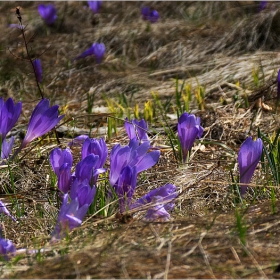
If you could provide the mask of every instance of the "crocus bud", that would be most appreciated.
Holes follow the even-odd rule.
[[[177,127],[178,129],[178,135],[180,142],[183,155],[183,161],[186,162],[188,152],[192,147],[196,138],[200,138],[201,137],[203,133],[203,129],[200,125],[200,119],[199,117],[195,117],[193,114],[189,114],[185,112],[179,118]]]
[[[259,137],[256,141],[252,140],[252,137],[248,137],[243,143],[240,148],[240,150],[238,156],[238,160],[240,175],[241,197],[243,198],[246,192],[247,188],[247,184],[249,184],[257,165],[260,160],[262,153],[263,144],[261,139]]]
[[[40,15],[47,25],[49,25],[49,26],[53,24],[57,18],[56,10],[54,6],[55,5],[49,4],[47,5],[41,4],[38,7],[38,11]]]
[[[88,4],[90,8],[94,13],[98,13],[99,10],[101,6],[102,2],[103,1],[88,1]]]

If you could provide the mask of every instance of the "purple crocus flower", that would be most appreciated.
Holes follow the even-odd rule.
[[[12,150],[12,149],[14,142],[14,137],[11,137],[10,141],[8,143],[7,139],[2,140],[1,154],[1,158],[3,159],[7,159],[9,156]]]
[[[259,6],[259,12],[263,10],[267,7],[267,1],[260,1]]]
[[[125,125],[124,123],[125,128],[130,140],[131,140],[136,137],[138,139],[142,141],[148,141],[149,139],[147,134],[148,126],[144,119],[143,119],[139,121],[136,119],[131,121],[131,123],[129,122],[127,118],[125,120]]]
[[[17,221],[15,217],[12,215],[11,215],[9,211],[6,207],[4,203],[0,200],[0,213],[2,213],[8,216],[14,221],[16,222]]]
[[[197,137],[199,138],[201,137],[203,133],[203,129],[200,125],[200,119],[199,117],[195,117],[193,114],[189,114],[185,112],[180,117],[178,121],[178,135],[180,142],[183,155],[183,162],[186,162],[188,151],[190,151],[191,147],[193,146],[194,142]]]
[[[146,20],[152,22],[150,23],[154,23],[158,21],[159,17],[159,15],[157,11],[149,8],[150,7],[143,7],[141,11],[142,16],[143,20]]]
[[[7,99],[5,103],[3,99],[4,98],[0,98],[0,137],[2,140],[6,137],[7,133],[11,130],[17,121],[20,115],[22,107],[22,103],[20,102],[19,102],[15,105],[12,98]]]
[[[38,7],[38,11],[40,15],[47,25],[49,25],[49,26],[53,24],[57,18],[56,10],[54,6],[55,5],[50,4],[46,5],[44,4],[40,4]]]
[[[277,83],[277,99],[280,100],[280,70],[278,70]]]
[[[164,208],[168,211],[173,209],[175,205],[173,201],[178,195],[176,186],[172,184],[167,184],[160,187],[150,191],[150,192],[143,196],[134,203],[133,204],[131,208],[133,208],[133,209],[152,202],[153,198],[153,197],[157,196],[158,197],[159,196],[163,198],[163,203],[165,203]]]
[[[88,138],[90,137],[87,135],[79,135],[70,142],[68,144],[69,147],[78,146],[79,146],[83,145],[84,141]]]
[[[238,160],[240,175],[241,197],[243,198],[246,192],[247,188],[247,184],[249,184],[257,165],[260,160],[262,153],[263,144],[261,139],[259,138],[255,141],[250,137],[249,136],[243,143],[240,148],[240,150],[238,156]]]
[[[170,220],[170,215],[164,206],[163,199],[161,196],[154,196],[152,200],[153,206],[149,208],[146,214],[143,219],[145,221],[150,222],[154,222],[156,221],[161,222],[165,222]]]
[[[134,209],[142,206],[146,204],[152,203],[153,205],[147,212],[144,218],[144,220],[149,221],[166,221],[170,219],[170,214],[167,212],[173,210],[173,209],[175,205],[173,200],[178,196],[177,188],[175,185],[171,184],[167,184],[151,191],[139,199],[134,203],[131,205],[131,209]]]
[[[154,151],[147,153],[150,147],[149,141],[146,141],[140,145],[139,144],[140,142],[135,138],[130,141],[129,146],[122,147],[118,144],[114,146],[111,152],[110,159],[110,172],[109,177],[111,186],[114,186],[117,182],[124,167],[129,165],[132,169],[135,165],[137,174],[151,167],[156,164],[158,160],[160,155],[160,151]]]
[[[71,151],[68,147],[64,150],[63,150],[59,148],[56,148],[52,150],[50,154],[50,162],[52,167],[54,171],[58,178],[60,172],[59,170],[63,164],[67,164],[72,167],[73,161],[73,159]]]
[[[88,182],[88,180],[84,180],[81,184],[77,178],[73,183],[71,187],[70,194],[71,200],[75,200],[77,198],[79,202],[79,205],[80,207],[86,204],[91,205],[92,202],[96,193],[96,187],[94,186],[91,188]]]
[[[125,166],[122,170],[117,183],[114,186],[115,191],[118,196],[119,200],[119,203],[120,213],[122,213],[130,209],[131,200],[135,190],[137,181],[137,174],[136,167],[131,168],[130,166]]]
[[[106,49],[104,44],[102,43],[93,43],[93,45],[88,49],[80,55],[73,60],[76,60],[82,58],[84,58],[91,55],[94,55],[97,63],[100,64],[105,53]]]
[[[50,101],[47,99],[42,99],[37,105],[34,110],[31,116],[28,127],[27,132],[23,141],[21,145],[20,149],[24,148],[29,143],[36,138],[37,138],[45,134],[55,127],[58,123],[64,116],[65,115],[58,116],[58,105],[53,105],[55,106],[50,107]]]
[[[99,157],[99,162],[97,166],[97,168],[102,168],[106,161],[106,159],[108,155],[108,149],[104,140],[104,138],[98,139],[100,140],[96,139],[86,138],[88,139],[85,139],[82,149],[82,159],[83,159],[89,155],[91,154],[98,155]]]
[[[0,237],[0,256],[5,259],[4,260],[8,261],[10,257],[10,256],[14,256],[16,251],[16,248],[11,240],[5,239]]]
[[[89,185],[92,185],[96,183],[96,179],[95,181],[96,176],[106,171],[106,170],[102,168],[98,168],[99,164],[99,156],[97,155],[90,154],[82,160],[76,165],[75,176],[76,179],[81,183],[85,180],[91,184]]]
[[[51,151],[50,156],[50,162],[53,169],[58,179],[58,187],[63,193],[67,193],[69,191],[71,184],[72,180],[71,171],[73,160],[72,154],[70,149],[66,148],[65,150],[61,150],[60,148],[56,148]]]
[[[88,4],[90,8],[94,13],[98,13],[99,10],[101,6],[102,2],[103,1],[88,1]]]
[[[33,65],[34,65],[36,78],[37,79],[38,83],[42,83],[42,70],[41,61],[40,59],[36,59],[32,61]]]
[[[79,200],[80,199],[76,198],[70,202],[68,201],[69,199],[69,195],[65,194],[63,198],[63,202],[58,216],[58,220],[54,230],[52,234],[52,240],[64,238],[66,234],[75,228],[80,226],[84,217],[86,214],[89,207],[89,204],[79,205]]]

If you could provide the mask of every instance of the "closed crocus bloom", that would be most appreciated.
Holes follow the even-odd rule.
[[[82,149],[82,159],[83,159],[89,155],[91,154],[98,155],[99,157],[99,162],[97,166],[98,168],[102,168],[105,163],[106,159],[108,155],[108,149],[106,144],[104,140],[104,138],[98,139],[100,140],[96,139],[86,138],[88,139],[85,139]]]
[[[58,187],[64,194],[68,192],[71,186],[72,181],[71,168],[73,166],[69,165],[71,164],[65,163],[60,167],[59,171],[58,180]]]
[[[150,7],[143,7],[141,11],[142,16],[143,20],[147,20],[151,22],[152,23],[154,23],[158,21],[159,17],[159,15],[157,11],[149,8]]]
[[[73,60],[76,60],[82,58],[84,58],[91,55],[94,55],[97,63],[100,64],[105,53],[106,49],[104,44],[102,43],[93,43],[93,45],[88,49],[80,55]]]
[[[88,180],[84,180],[81,184],[76,178],[73,183],[71,187],[70,194],[71,200],[75,200],[77,198],[79,202],[80,207],[86,204],[90,205],[92,202],[96,193],[96,187],[94,186],[91,188],[88,182]]]
[[[16,104],[15,105],[12,98],[7,99],[5,103],[3,99],[4,98],[0,98],[0,137],[2,140],[6,137],[7,133],[11,130],[17,121],[20,115],[22,107],[22,103],[20,102]]]
[[[7,239],[1,238],[0,239],[0,257],[4,258],[7,262],[9,260],[10,256],[14,256],[16,251],[16,249],[12,241]]]
[[[53,169],[56,175],[59,176],[60,170],[59,172],[60,167],[64,164],[67,164],[72,167],[73,161],[73,159],[71,151],[68,147],[64,150],[63,150],[59,148],[56,148],[52,150],[50,154],[50,162]]]
[[[55,106],[50,107],[50,103],[48,99],[42,99],[37,105],[34,110],[31,116],[28,127],[27,132],[23,141],[21,145],[20,149],[24,148],[29,143],[36,138],[37,138],[45,134],[55,127],[58,123],[64,116],[65,115],[59,116],[58,115],[58,105],[53,105]]]
[[[144,141],[148,141],[149,139],[147,134],[148,126],[144,119],[143,119],[139,121],[136,119],[131,121],[131,123],[129,122],[127,118],[126,117],[125,123],[124,125],[129,138],[131,140],[136,137],[139,140]]]
[[[58,217],[57,223],[54,230],[52,234],[52,239],[60,239],[66,236],[66,234],[75,228],[80,226],[84,217],[86,214],[89,207],[88,203],[81,206],[80,207],[78,198],[74,199],[69,202],[69,195],[65,193],[63,200],[60,211]]]
[[[186,162],[188,152],[192,147],[196,138],[200,138],[201,137],[203,133],[203,129],[200,125],[200,119],[199,117],[195,117],[193,114],[189,114],[185,112],[180,117],[178,121],[178,127],[177,125],[178,131],[178,135],[180,142],[182,150],[183,156],[183,161]]]
[[[129,209],[130,207],[131,199],[134,193],[136,186],[137,180],[137,176],[136,167],[131,168],[130,166],[126,166],[122,170],[117,183],[114,187],[114,188],[119,199],[119,204],[120,212],[122,213]]]
[[[56,10],[54,6],[55,5],[50,4],[46,5],[44,4],[40,4],[38,7],[38,11],[40,15],[47,25],[52,25],[55,21],[57,18]]]
[[[40,59],[36,59],[32,61],[33,65],[34,65],[36,78],[37,79],[38,83],[42,83],[42,70],[41,61]]]
[[[80,183],[86,180],[91,184],[89,185],[95,184],[95,179],[97,175],[106,171],[106,170],[102,168],[98,168],[99,162],[99,156],[97,155],[90,154],[82,160],[76,165],[75,176]]]
[[[99,10],[101,6],[102,2],[103,1],[88,1],[88,4],[90,8],[94,13],[98,13]]]
[[[3,159],[7,159],[9,156],[12,150],[12,149],[14,142],[14,137],[11,137],[10,141],[8,143],[7,139],[5,139],[2,141],[1,154],[1,158]]]
[[[250,137],[243,142],[243,143],[240,148],[240,150],[238,156],[238,160],[240,175],[241,196],[243,198],[246,192],[247,188],[247,184],[249,184],[257,165],[260,160],[262,153],[263,144],[261,139],[259,138],[255,141]]]
[[[95,58],[97,63],[100,64],[105,53],[106,49],[104,44],[102,43],[94,43],[93,45]]]

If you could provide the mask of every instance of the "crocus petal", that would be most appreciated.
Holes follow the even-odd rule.
[[[160,155],[160,151],[154,151],[147,154],[138,162],[136,166],[137,170],[137,173],[141,172],[148,169],[153,166],[157,163]]]
[[[178,135],[180,142],[182,150],[183,156],[183,161],[185,162],[186,160],[188,151],[190,150],[193,145],[196,138],[200,138],[201,137],[203,133],[203,129],[200,125],[200,118],[196,118],[193,114],[189,114],[185,112],[180,117],[178,121],[178,127],[177,125],[178,131]]]
[[[58,188],[62,191],[60,192],[66,193],[68,192],[71,186],[72,179],[71,172],[71,165],[67,163],[65,163],[60,167],[59,171],[58,180]]]
[[[10,256],[14,256],[16,251],[16,248],[12,241],[7,239],[1,238],[0,239],[0,256],[1,256],[7,261],[9,260]]]
[[[50,154],[50,162],[52,167],[54,171],[57,176],[58,177],[60,173],[60,169],[63,164],[68,164],[71,170],[73,159],[71,151],[68,147],[64,150],[63,150],[59,148],[56,148],[52,150]]]
[[[36,138],[41,136],[45,134],[55,127],[60,120],[65,116],[63,115],[59,117],[58,116],[58,106],[56,105],[52,107],[49,108],[49,100],[47,99],[42,99],[37,105],[34,110],[31,116],[26,134],[21,146],[21,148],[23,148],[29,143]]]
[[[38,7],[38,11],[40,15],[47,25],[52,25],[55,21],[57,18],[56,11],[55,7],[51,4],[47,5],[41,4]]]
[[[70,142],[68,144],[69,147],[83,145],[84,141],[88,138],[90,137],[87,135],[79,135],[79,136],[75,138]]]
[[[162,203],[162,197],[158,197],[157,196],[153,197],[153,203],[157,204],[155,205],[148,209],[148,210],[144,218],[142,219],[145,221],[152,222],[156,221],[161,222],[165,222],[170,220],[170,215],[167,211]]]
[[[105,45],[102,43],[98,44],[100,43],[94,43],[93,45],[95,58],[97,63],[100,64],[105,53],[106,49]]]
[[[12,149],[14,142],[14,137],[11,137],[10,141],[8,142],[5,138],[2,142],[1,153],[1,158],[3,159],[7,159],[9,156],[12,150]]]
[[[91,154],[89,155],[77,164],[76,168],[75,173],[76,178],[81,182],[85,180],[85,179],[89,181],[90,183],[91,177],[92,179],[94,169],[95,169],[97,164],[99,160],[99,156]]]
[[[238,156],[238,159],[240,175],[241,193],[242,198],[245,194],[247,189],[247,184],[249,184],[257,165],[260,160],[262,154],[262,150],[263,144],[261,139],[259,138],[255,141],[252,140],[252,137],[250,137],[245,140],[241,146]]]
[[[127,146],[125,147],[121,147],[119,144],[114,146],[111,152],[110,159],[110,172],[109,177],[111,186],[114,186],[118,179],[122,169],[128,164],[128,159],[129,161],[131,149]]]
[[[102,2],[103,1],[88,1],[88,4],[90,8],[94,13],[98,13],[99,10],[101,6]]]
[[[58,220],[54,230],[52,234],[52,239],[60,239],[64,237],[67,233],[68,232],[77,227],[81,225],[83,219],[89,207],[88,203],[80,207],[78,198],[75,199],[70,202],[68,200],[70,195],[66,194],[65,194],[63,198],[63,202],[58,216]]]
[[[114,187],[117,194],[119,198],[119,202],[120,212],[122,213],[127,209],[129,209],[130,205],[131,199],[135,190],[137,179],[137,174],[136,167],[131,168],[130,166],[125,166],[127,167],[124,167],[119,177],[118,182]]]
[[[2,213],[8,216],[13,220],[16,221],[16,218],[10,214],[9,210],[7,209],[4,203],[0,200],[0,213]]]
[[[6,103],[1,97],[0,99],[0,136],[3,140],[5,138],[7,134],[13,127],[17,121],[20,115],[22,107],[22,103],[20,102],[15,105],[12,99],[12,98],[7,99]]]
[[[167,184],[160,187],[150,191],[150,192],[143,196],[134,203],[131,207],[133,209],[152,202],[152,201],[155,196],[160,197],[162,197],[162,203],[167,211],[171,210],[174,208],[174,204],[173,200],[178,196],[177,188],[175,185],[171,184]]]
[[[33,64],[35,69],[36,79],[37,79],[38,83],[42,83],[42,76],[43,78],[42,71],[41,61],[40,59],[36,59],[32,61]]]

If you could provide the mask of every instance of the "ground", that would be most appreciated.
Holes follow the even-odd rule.
[[[277,85],[276,79],[280,63],[279,47],[280,37],[279,23],[280,18],[279,3],[270,1],[264,10],[259,10],[259,2],[103,2],[99,13],[94,15],[85,2],[55,2],[59,17],[55,25],[47,28],[37,12],[38,2],[0,2],[1,53],[0,70],[0,94],[4,98],[12,97],[23,102],[23,114],[11,134],[17,137],[17,146],[24,134],[32,109],[40,100],[30,62],[23,59],[26,55],[20,30],[7,27],[12,23],[17,23],[15,8],[19,5],[32,57],[40,57],[43,68],[42,93],[66,115],[62,124],[56,129],[60,144],[52,132],[34,147],[26,148],[10,166],[1,168],[1,198],[19,221],[16,225],[7,216],[0,217],[4,237],[13,241],[17,248],[37,249],[44,248],[44,252],[33,254],[23,253],[0,265],[3,278],[235,278],[276,278],[280,277],[278,184],[273,181],[270,169],[263,168],[267,161],[259,164],[243,203],[237,202],[234,180],[238,180],[237,156],[241,143],[250,135],[258,137],[258,130],[269,138],[279,129],[279,112],[276,107]],[[88,134],[92,137],[105,137],[110,151],[115,143],[128,144],[128,138],[123,128],[123,119],[129,115],[132,119],[138,105],[141,118],[145,115],[145,104],[150,104],[149,133],[151,144],[161,150],[161,156],[157,165],[138,178],[137,198],[152,189],[167,183],[175,184],[179,190],[171,220],[165,223],[157,222],[147,223],[142,220],[143,212],[120,217],[116,209],[107,217],[97,214],[89,214],[80,228],[73,230],[67,238],[54,244],[50,242],[50,236],[56,221],[58,210],[56,186],[52,183],[48,155],[55,146],[65,148],[70,140],[81,134]],[[196,142],[189,163],[182,165],[174,155],[165,127],[176,132],[177,114],[176,92],[186,94],[189,86],[191,94],[190,111],[200,117],[204,132],[202,139]],[[97,65],[93,56],[74,61],[75,57],[91,46],[93,42],[104,42],[107,52],[101,64]],[[150,25],[141,19],[140,11],[143,5],[153,6],[160,13],[160,21]],[[110,138],[107,132],[108,119],[116,120],[117,130]],[[79,161],[79,149],[73,149],[75,162]],[[180,95],[180,107],[185,103]]]

